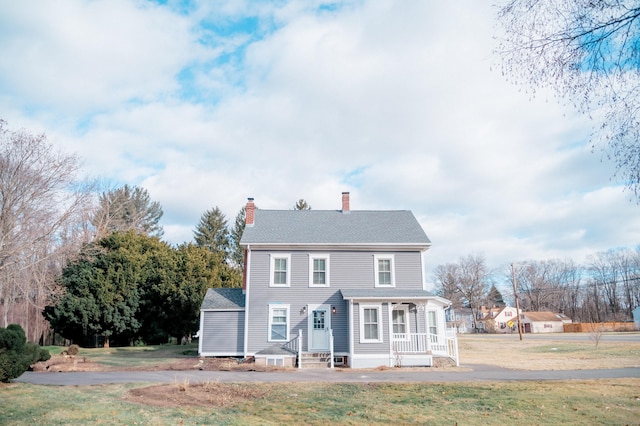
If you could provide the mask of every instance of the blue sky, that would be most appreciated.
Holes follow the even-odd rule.
[[[461,255],[482,254],[492,269],[528,259],[570,258],[585,263],[588,255],[616,247],[635,247],[640,240],[639,208],[613,177],[614,167],[587,141],[594,124],[542,91],[532,98],[527,91],[506,82],[493,57],[495,18],[494,1],[464,0],[449,2],[353,1],[216,1],[68,0],[64,2],[0,0],[0,115],[12,127],[46,132],[51,143],[82,158],[86,175],[118,185],[127,183],[144,187],[164,208],[165,239],[173,243],[189,241],[202,212],[218,205],[231,221],[250,195],[261,208],[290,208],[303,197],[316,209],[339,209],[341,191],[351,191],[351,209],[412,209],[434,244],[425,257],[428,271],[439,264],[456,261]]]

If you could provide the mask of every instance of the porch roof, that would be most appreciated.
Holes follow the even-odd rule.
[[[432,300],[437,301],[445,305],[449,305],[450,301],[444,298],[432,294],[431,292],[424,290],[385,288],[376,288],[372,289],[342,289],[341,292],[344,300],[374,300],[397,301],[425,301]]]

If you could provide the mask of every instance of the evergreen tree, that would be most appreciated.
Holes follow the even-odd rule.
[[[217,253],[221,253],[224,259],[226,259],[230,250],[229,232],[227,226],[227,220],[217,205],[214,209],[205,211],[201,217],[200,221],[194,232],[194,237],[196,245]]]
[[[244,248],[239,245],[246,225],[246,206],[243,206],[237,215],[236,215],[234,227],[230,232],[231,242],[231,253],[230,255],[232,263],[235,267],[241,270],[244,268]]]
[[[242,276],[241,271],[228,266],[221,251],[217,252],[191,244],[173,248],[156,238],[130,231],[124,234],[117,232],[95,243],[85,247],[77,260],[68,264],[58,281],[62,288],[62,296],[44,310],[44,314],[54,329],[64,337],[79,342],[89,342],[93,336],[105,337],[105,347],[111,343],[128,344],[141,340],[147,343],[166,343],[169,337],[175,337],[179,343],[182,337],[188,336],[198,328],[199,310],[207,289],[211,287],[240,287]]]
[[[157,274],[163,269],[149,267],[149,258],[151,253],[170,249],[168,245],[155,238],[129,231],[125,234],[116,232],[94,244],[86,246],[77,260],[69,263],[58,280],[64,292],[56,304],[45,307],[44,314],[54,329],[65,337],[82,343],[92,336],[102,336],[105,340],[105,347],[109,347],[112,336],[132,342],[138,337],[141,324],[139,316],[141,300],[145,295],[146,283],[151,271]]]
[[[311,210],[311,206],[303,199],[299,199],[296,203],[293,209],[296,210]]]
[[[505,306],[505,301],[504,303],[503,297],[500,291],[496,288],[495,284],[492,284],[487,296],[487,299],[489,306],[495,306],[500,307]]]

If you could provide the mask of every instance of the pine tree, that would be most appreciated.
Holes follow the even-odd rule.
[[[495,284],[492,284],[487,296],[487,299],[489,303],[489,306],[505,306],[505,301],[504,303],[503,297],[499,290],[495,287]]]
[[[194,232],[194,238],[197,246],[206,248],[213,252],[221,253],[226,260],[230,250],[230,240],[229,231],[227,227],[227,221],[225,216],[217,206],[214,209],[205,211],[201,217],[200,221]]]
[[[231,251],[230,255],[232,263],[237,269],[244,269],[244,249],[239,245],[246,225],[246,208],[244,205],[236,216],[234,228],[230,231],[231,243]]]
[[[298,200],[294,207],[294,210],[311,210],[311,206],[307,203],[307,201],[301,198],[301,199]]]

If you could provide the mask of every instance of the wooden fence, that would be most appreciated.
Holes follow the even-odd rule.
[[[578,323],[564,324],[564,332],[591,332],[597,329],[597,330],[605,332],[614,332],[631,331],[635,331],[635,324],[632,322],[604,322],[602,323]]]

